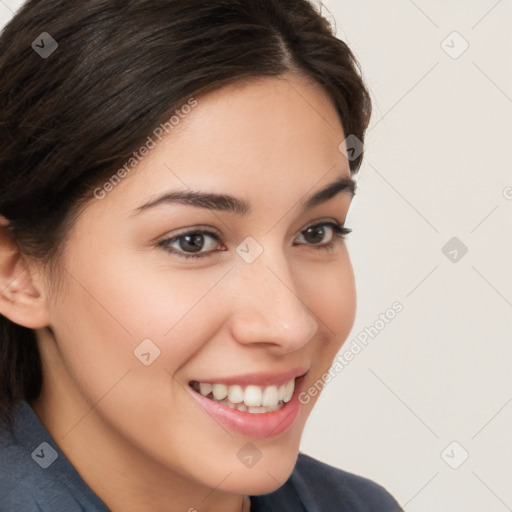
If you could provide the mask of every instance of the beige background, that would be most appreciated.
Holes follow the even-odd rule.
[[[366,146],[366,158],[358,179],[358,190],[346,225],[354,229],[348,240],[358,286],[358,310],[355,324],[343,352],[355,337],[373,324],[397,300],[404,309],[385,325],[335,378],[327,385],[306,428],[301,450],[329,463],[376,480],[389,489],[407,512],[503,512],[512,509],[512,356],[512,174],[511,170],[512,152],[512,0],[430,0],[325,0],[323,4],[337,24],[338,36],[347,41],[359,59],[376,104]],[[0,0],[0,24],[5,24],[22,1]],[[458,245],[441,250],[454,236]],[[469,249],[463,256],[460,243]]]
[[[330,0],[323,2],[335,18],[340,38],[346,40],[359,58],[376,103],[366,146],[368,152],[359,177],[359,188],[346,225],[355,229],[348,239],[358,290],[358,314],[349,342],[397,300],[405,307],[325,389],[304,435],[303,450],[333,464],[377,480],[391,490],[407,512],[501,512],[512,509],[512,264],[512,187],[512,127],[512,1],[428,1]],[[455,235],[468,247],[468,252],[454,264],[440,250]],[[440,43],[456,30],[470,45],[458,58],[449,57],[443,46],[454,56],[465,46],[463,40],[451,35],[442,47]],[[470,456],[456,469],[463,459],[464,449]]]

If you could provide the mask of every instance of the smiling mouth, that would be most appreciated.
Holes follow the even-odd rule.
[[[192,381],[189,384],[192,389],[208,399],[244,413],[259,414],[273,412],[278,410],[284,407],[286,403],[290,401],[294,392],[296,381],[305,377],[303,376],[291,379],[280,385],[261,386],[253,385],[230,385],[219,383],[214,384]]]

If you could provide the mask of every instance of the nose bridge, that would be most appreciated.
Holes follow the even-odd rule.
[[[236,300],[232,322],[232,334],[239,343],[270,343],[281,346],[286,350],[295,350],[308,343],[315,334],[318,328],[317,321],[304,302],[304,297],[301,297],[301,290],[297,288],[295,278],[284,255],[277,249],[271,251],[268,247],[255,261],[249,264],[241,261],[237,273],[238,278]]]

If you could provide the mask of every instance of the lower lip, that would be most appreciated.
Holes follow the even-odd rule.
[[[207,398],[197,392],[188,385],[188,388],[192,395],[210,415],[231,430],[252,438],[269,438],[277,436],[285,432],[291,428],[297,419],[301,405],[298,399],[300,393],[303,386],[304,377],[296,379],[294,392],[292,398],[279,410],[266,413],[254,413],[242,412]]]

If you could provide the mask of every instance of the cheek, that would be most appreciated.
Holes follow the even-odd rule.
[[[317,264],[308,271],[303,271],[296,275],[302,275],[301,288],[304,292],[303,300],[310,309],[319,323],[319,327],[332,342],[330,352],[336,353],[348,336],[353,326],[356,310],[356,292],[354,275],[347,249],[343,245],[341,255],[335,261],[327,262],[323,265]]]
[[[68,280],[67,288],[54,309],[54,330],[59,342],[59,349],[68,369],[92,401],[98,400],[125,372],[130,371],[130,382],[140,375],[139,387],[148,387],[152,379],[169,381],[170,376],[164,370],[172,374],[196,354],[216,329],[215,319],[223,316],[220,310],[219,301],[215,301],[215,285],[226,271],[221,269],[204,272],[171,271],[167,269],[150,270],[132,262],[128,259],[104,257],[95,259],[94,268],[70,258],[66,267],[73,277]]]

